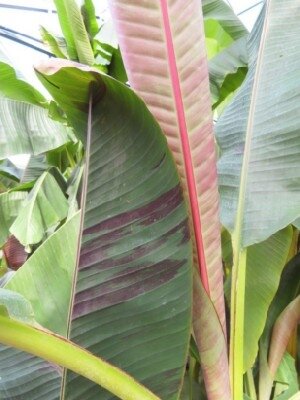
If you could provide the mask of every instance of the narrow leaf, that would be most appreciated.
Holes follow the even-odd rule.
[[[88,36],[80,10],[75,0],[54,0],[56,6],[61,27],[63,32],[66,39],[68,50],[69,55],[72,60],[77,60],[84,64],[91,65],[94,63],[94,57],[90,42]]]

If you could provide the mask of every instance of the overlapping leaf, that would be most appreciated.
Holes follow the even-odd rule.
[[[87,120],[89,89],[94,87],[93,125],[90,149],[87,142],[87,173],[86,177],[87,193],[84,226],[78,275],[70,315],[72,321],[65,321],[70,327],[70,337],[85,347],[124,368],[164,398],[170,398],[178,393],[182,376],[184,371],[189,340],[191,311],[191,250],[186,217],[187,217],[176,170],[159,127],[140,99],[129,89],[110,78],[84,68],[68,68],[69,64],[57,64],[53,61],[38,69],[40,77],[46,76],[45,82],[72,122],[75,115],[80,122],[76,127],[81,135]],[[106,399],[112,396],[83,379],[68,373],[63,386],[62,398],[75,399]]]
[[[158,1],[138,3],[134,1],[114,0],[109,2],[118,35],[119,43],[130,84],[143,99],[160,124],[167,137],[169,146],[175,158],[187,198],[190,204],[191,225],[194,229],[194,250],[196,263],[200,270],[202,282],[212,301],[225,334],[225,320],[223,290],[223,273],[221,261],[220,230],[218,211],[218,196],[215,157],[215,146],[212,128],[212,117],[202,15],[198,0],[187,2],[180,0],[172,2]],[[227,369],[224,364],[222,374]],[[224,398],[229,395],[224,392]]]
[[[235,98],[217,124],[217,135],[222,154],[219,163],[220,190],[222,201],[222,220],[225,226],[232,231],[236,215],[243,158],[244,162],[242,177],[245,183],[244,187],[241,243],[243,247],[263,240],[295,220],[299,216],[300,186],[300,144],[298,138],[298,129],[300,122],[298,103],[300,96],[300,62],[299,57],[300,45],[298,40],[300,29],[298,22],[300,11],[297,1],[291,0],[283,2],[272,0],[267,2],[265,18],[262,14],[252,34],[250,42],[250,69],[245,82]],[[291,67],[286,72],[286,65]]]

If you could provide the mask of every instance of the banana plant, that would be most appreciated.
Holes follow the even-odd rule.
[[[276,292],[279,282],[280,272],[288,259],[288,250],[277,252],[278,246],[292,244],[291,229],[285,228],[299,217],[299,164],[300,144],[297,138],[297,132],[300,122],[297,106],[300,94],[299,65],[299,55],[300,47],[297,38],[300,32],[297,21],[300,15],[299,2],[293,1],[282,2],[275,0],[268,0],[251,35],[249,42],[249,52],[250,62],[248,75],[239,92],[219,120],[217,126],[217,138],[221,154],[219,162],[220,191],[222,200],[221,221],[232,234],[234,261],[233,261],[231,301],[231,335],[230,356],[232,389],[234,398],[243,398],[243,373],[253,366],[258,350],[258,340],[263,331],[269,305]],[[261,246],[272,234],[278,243],[272,247],[272,258],[277,257],[278,268],[274,265],[265,279],[257,282],[267,286],[260,288],[261,298],[256,298],[256,310],[262,310],[264,315],[254,321],[248,299],[253,295],[248,278],[251,273],[251,252]],[[265,295],[266,289],[270,290],[270,281],[274,278],[273,273],[276,269],[279,273],[275,284],[269,295]],[[270,261],[271,254],[266,246],[260,256],[262,262]],[[288,74],[284,66],[288,64],[290,68]],[[250,339],[245,341],[246,334]],[[283,235],[283,227],[287,232]]]
[[[65,112],[68,122],[85,144],[85,172],[81,190],[82,198],[81,204],[84,217],[80,218],[77,213],[43,243],[6,284],[5,288],[20,293],[30,300],[38,323],[56,333],[62,334],[92,352],[112,361],[141,381],[159,397],[170,398],[179,393],[184,372],[190,336],[192,273],[191,269],[192,255],[186,209],[175,165],[159,126],[142,101],[127,87],[93,69],[61,60],[53,60],[37,68],[38,75]],[[15,377],[13,386],[4,370],[0,370],[2,395],[21,396],[30,389],[33,398],[110,398],[107,392],[69,371],[55,370],[40,360],[21,353],[17,356],[27,361],[27,373],[15,365],[9,372]],[[49,381],[34,385],[31,379],[43,368]],[[17,355],[11,348],[3,347],[0,356],[13,360]],[[42,291],[45,296],[43,301],[39,298]],[[88,119],[90,128],[86,134]],[[157,375],[165,377],[158,380]]]
[[[134,2],[115,0],[109,2],[130,86],[142,97],[142,101],[126,86],[99,72],[95,50],[98,27],[92,3],[85,1],[82,13],[72,0],[57,1],[56,5],[66,41],[66,53],[45,30],[44,36],[63,60],[50,61],[37,67],[37,74],[56,102],[52,102],[57,120],[54,124],[61,142],[73,136],[72,129],[85,147],[85,173],[80,186],[82,166],[75,171],[73,186],[64,193],[72,207],[62,215],[65,219],[5,284],[5,289],[24,296],[32,305],[36,321],[44,327],[71,340],[126,370],[162,399],[187,398],[229,399],[280,400],[297,397],[298,387],[294,363],[295,353],[288,344],[295,336],[295,328],[299,319],[299,287],[291,285],[285,292],[286,275],[295,270],[299,221],[299,144],[296,133],[300,123],[297,108],[299,97],[299,9],[296,0],[268,0],[250,37],[230,9],[219,0],[203,0],[203,19],[199,2],[168,1]],[[68,364],[8,340],[9,334],[2,342],[19,350],[4,346],[0,348],[0,356],[11,365],[0,364],[0,396],[21,399],[29,392],[32,398],[59,399],[111,399],[112,395],[73,373],[84,373]],[[221,250],[218,189],[210,87],[217,114],[225,108],[216,128],[220,158],[218,164],[221,200],[221,218],[227,238],[225,259],[226,293],[230,292],[230,359],[228,364]],[[11,152],[20,153],[22,148],[32,151],[25,126],[19,126],[13,142],[7,140],[10,124],[8,120],[3,131],[5,157]],[[5,237],[16,227],[15,208],[9,216],[8,199],[14,199],[16,191],[5,193]],[[43,119],[48,118],[49,103],[42,102],[24,106],[40,110],[31,116],[33,122],[43,106]],[[39,154],[56,145],[52,144],[37,147],[33,154]],[[206,394],[198,381],[200,361]],[[27,365],[26,373],[15,362],[17,358]],[[77,211],[78,189],[81,195],[81,213]],[[242,87],[227,107],[228,100],[242,83]],[[191,313],[192,274],[193,278],[193,317]],[[13,85],[20,85],[10,70]],[[16,209],[25,200],[16,198]],[[57,368],[51,362],[57,363],[70,370]],[[21,111],[16,101],[14,115]],[[285,68],[286,62],[291,67],[288,76]],[[39,195],[31,186],[33,199]],[[191,321],[193,337],[189,348]],[[86,64],[71,63],[66,57]],[[9,326],[7,319],[2,321],[2,327]],[[43,382],[35,383],[35,378],[41,376]],[[177,165],[178,177],[169,148]],[[136,393],[134,399],[148,396]]]

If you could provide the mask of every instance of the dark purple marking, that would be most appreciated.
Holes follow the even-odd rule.
[[[128,211],[108,219],[84,230],[83,234],[91,234],[108,230],[118,229],[133,222],[139,220],[140,224],[146,225],[150,224],[157,220],[164,218],[180,205],[183,200],[182,190],[180,185],[177,186],[165,193],[160,197],[144,206],[141,207],[134,210]]]
[[[77,318],[96,311],[124,302],[156,288],[164,284],[173,278],[177,273],[179,269],[183,267],[187,260],[165,260],[155,264],[128,268],[118,273],[108,281],[104,282],[99,285],[76,294],[73,312],[73,319]]]
[[[132,249],[127,255],[119,258],[107,258],[107,243],[105,246],[101,246],[101,237],[89,244],[88,244],[87,248],[83,247],[80,257],[79,269],[88,268],[97,264],[97,269],[105,270],[106,269],[124,265],[132,262],[140,258],[145,256],[165,243],[172,234],[181,233],[183,236],[179,244],[185,244],[190,238],[189,234],[188,221],[184,220],[162,236],[150,242]],[[98,244],[98,248],[96,248],[96,243]]]

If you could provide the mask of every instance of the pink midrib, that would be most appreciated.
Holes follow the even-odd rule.
[[[198,258],[200,275],[202,283],[207,293],[209,294],[209,285],[204,250],[202,236],[200,212],[199,211],[198,199],[193,167],[190,147],[187,129],[184,109],[178,73],[174,48],[173,43],[168,10],[167,0],[160,0],[165,34],[170,75],[171,77],[173,93],[175,102],[180,135],[183,153],[184,163],[186,174],[187,184],[191,209],[197,254]]]

